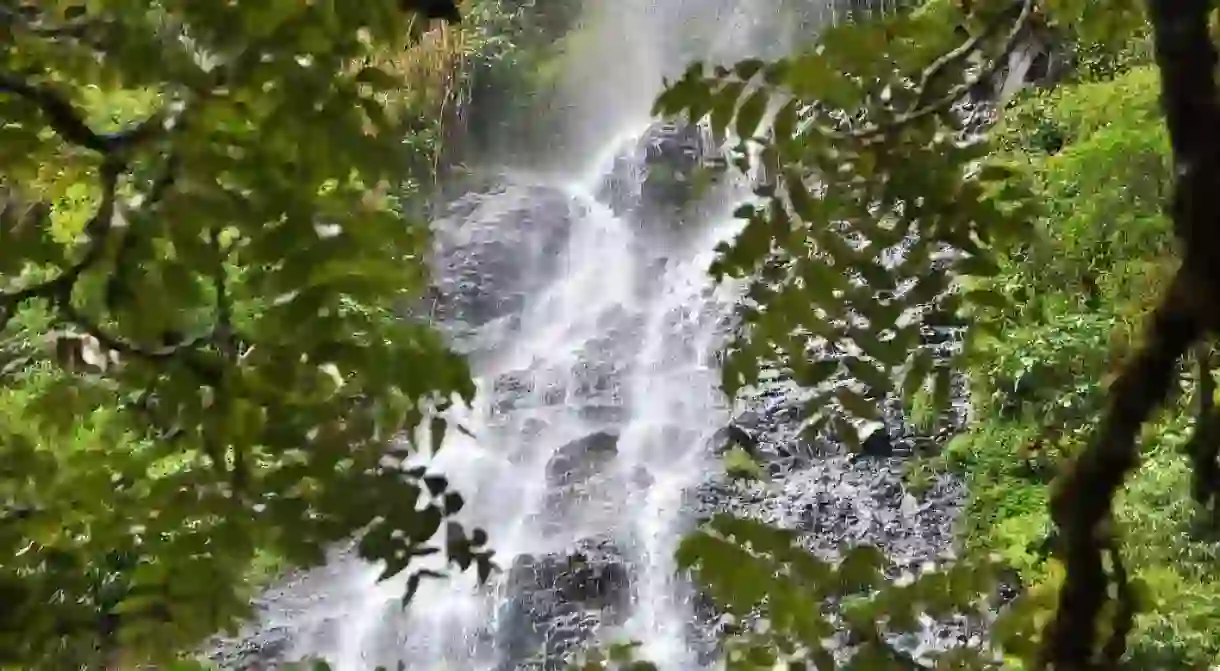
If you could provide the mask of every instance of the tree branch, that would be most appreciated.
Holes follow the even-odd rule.
[[[916,99],[907,111],[912,112],[927,106],[933,80],[950,67],[959,64],[981,48],[982,43],[998,33],[1003,20],[996,20],[987,26],[985,30],[975,35],[951,51],[943,55],[923,70],[918,86],[919,91]],[[1033,0],[1024,0],[1016,21],[1001,52],[993,61],[997,64],[1007,57],[1015,46],[1016,40],[1032,12]],[[974,84],[980,83],[985,77],[975,79]],[[968,84],[962,93],[973,85]]]
[[[8,321],[24,301],[40,298],[59,304],[69,302],[72,291],[77,281],[85,271],[99,261],[105,249],[106,240],[111,230],[116,208],[118,178],[126,168],[121,160],[108,157],[101,165],[102,201],[85,228],[91,239],[82,258],[64,270],[55,278],[14,291],[0,293],[0,328]]]
[[[1101,556],[1108,543],[1101,528],[1109,516],[1113,498],[1138,462],[1137,436],[1143,424],[1168,395],[1177,362],[1201,333],[1201,325],[1182,303],[1191,281],[1182,273],[1166,299],[1154,315],[1147,345],[1125,368],[1111,388],[1109,406],[1093,442],[1083,452],[1057,485],[1051,500],[1051,517],[1059,529],[1066,574],[1060,593],[1058,610],[1043,643],[1043,665],[1060,671],[1092,668],[1098,618],[1108,598],[1108,581]]]
[[[39,18],[21,16],[20,10],[13,10],[0,5],[0,25],[15,26],[22,30],[43,38],[55,39],[60,38],[69,38],[79,40],[87,39],[90,30],[98,26],[97,22],[84,17],[75,18],[59,24],[51,24]]]
[[[1210,347],[1205,343],[1197,349],[1196,356],[1199,377],[1196,386],[1197,415],[1192,435],[1184,450],[1192,461],[1192,493],[1195,500],[1209,512],[1214,522],[1218,511],[1217,497],[1220,492],[1220,463],[1217,459],[1217,449],[1220,445],[1220,413],[1216,412],[1214,399],[1216,387],[1212,372]]]
[[[1208,30],[1209,0],[1150,0],[1149,5],[1154,35],[1156,60],[1161,73],[1162,102],[1171,143],[1177,179],[1172,208],[1175,232],[1185,248],[1187,261],[1195,263],[1202,279],[1212,288],[1220,287],[1220,233],[1220,200],[1215,196],[1220,185],[1220,96],[1214,76],[1218,58]]]
[[[34,85],[17,76],[0,72],[0,93],[8,93],[25,99],[40,109],[51,129],[65,141],[76,146],[107,155],[118,154],[148,140],[162,132],[166,119],[163,111],[127,129],[114,133],[98,133],[88,126],[82,114],[62,95],[47,87]]]
[[[998,32],[1001,21],[996,21],[986,30],[936,60],[923,71],[916,100],[907,110],[888,122],[873,125],[851,132],[850,136],[858,139],[873,140],[920,120],[944,112],[980,83],[989,79],[996,74],[1004,61],[1016,47],[1033,14],[1036,0],[1022,0],[1019,13],[1010,29],[998,54],[974,77],[954,87],[931,103],[927,101],[931,82],[946,69],[977,51],[981,43]]]

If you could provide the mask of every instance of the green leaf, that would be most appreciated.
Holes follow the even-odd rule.
[[[709,120],[711,125],[712,132],[720,137],[726,133],[745,87],[742,82],[726,82],[714,94]]]
[[[759,89],[749,95],[742,103],[737,113],[736,128],[736,134],[743,139],[753,137],[758,129],[765,113],[769,97],[765,90]]]
[[[743,80],[749,80],[756,74],[764,69],[766,63],[759,59],[746,59],[735,64],[733,69],[736,75]]]
[[[868,545],[860,545],[847,551],[837,569],[837,575],[844,595],[872,589],[885,580],[881,572],[886,562],[885,556],[877,547]]]
[[[964,302],[969,303],[983,307],[1001,310],[1007,309],[1011,304],[1004,295],[994,290],[984,290],[980,289],[966,292],[963,298]]]
[[[867,400],[859,394],[844,386],[834,392],[834,397],[848,413],[857,418],[863,419],[876,420],[880,418],[879,410],[876,404]]]
[[[766,471],[749,453],[740,446],[734,445],[722,457],[726,474],[735,479],[766,479]]]

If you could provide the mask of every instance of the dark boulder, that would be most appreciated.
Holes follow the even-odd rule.
[[[613,167],[602,186],[599,196],[619,216],[630,215],[637,219],[684,207],[694,199],[695,171],[712,153],[712,146],[707,136],[698,125],[673,121],[661,121],[650,126],[634,144],[629,146],[615,159]]]
[[[599,431],[563,445],[555,452],[546,466],[547,483],[553,487],[562,487],[582,483],[602,470],[617,454],[619,433],[610,431]]]
[[[436,235],[433,261],[437,280],[428,314],[442,320],[457,320],[473,328],[518,311],[524,306],[525,296],[540,287],[557,267],[566,248],[572,222],[579,215],[570,196],[562,190],[538,186],[506,186],[489,192],[468,194],[454,202],[442,213],[435,226]]]
[[[874,423],[861,431],[860,440],[860,453],[865,456],[874,457],[891,457],[894,453],[894,446],[888,428],[883,423]]]
[[[629,409],[620,404],[595,402],[580,405],[577,409],[578,417],[582,420],[597,425],[609,427],[621,426],[630,416]]]
[[[506,372],[496,377],[492,384],[491,395],[491,406],[494,413],[503,414],[519,408],[534,408],[562,404],[568,392],[565,386],[536,370],[523,369]]]
[[[507,575],[505,604],[500,614],[497,638],[502,657],[501,670],[516,669],[528,661],[534,666],[548,671],[566,668],[567,660],[597,633],[600,627],[620,624],[626,616],[631,594],[630,569],[612,542],[604,538],[594,538],[579,542],[570,551],[537,556],[523,555],[517,557]]]
[[[740,447],[752,456],[756,454],[760,439],[756,432],[746,428],[735,420],[731,422],[726,426],[717,431],[712,440],[713,451],[718,457],[734,447]]]

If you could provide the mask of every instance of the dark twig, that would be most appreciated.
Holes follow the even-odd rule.
[[[237,343],[234,332],[232,313],[232,302],[228,289],[228,271],[225,265],[226,256],[221,239],[221,229],[215,226],[210,233],[210,241],[215,257],[215,263],[211,273],[216,304],[216,313],[214,331],[214,337],[223,356],[230,362],[235,362],[238,357]]]
[[[85,229],[91,237],[85,252],[80,259],[52,279],[13,291],[0,293],[0,327],[8,320],[21,304],[29,300],[41,298],[60,305],[69,302],[73,288],[82,274],[99,261],[105,250],[106,239],[111,229],[116,207],[118,179],[125,167],[121,161],[109,158],[101,165],[102,201]]]
[[[230,366],[238,362],[238,344],[233,327],[232,312],[232,303],[228,288],[228,271],[225,264],[226,257],[221,237],[221,229],[218,225],[210,231],[210,242],[214,255],[214,265],[212,269],[212,279],[215,296],[215,320],[212,336],[215,345]],[[233,466],[230,479],[234,492],[241,494],[246,490],[249,478],[249,471],[245,446],[233,443]],[[223,370],[217,381],[216,397],[219,404],[226,409],[232,398],[230,372]],[[215,454],[224,454],[229,447],[213,443],[208,449]],[[208,436],[209,441],[215,440]]]
[[[50,88],[37,86],[13,75],[0,73],[0,93],[8,93],[24,98],[39,108],[53,131],[68,143],[106,155],[114,155],[130,149],[162,132],[165,118],[159,114],[129,128],[115,133],[99,133],[91,129],[80,112],[64,97]]]
[[[102,154],[101,178],[102,202],[85,228],[89,243],[81,259],[52,279],[0,295],[0,315],[5,321],[27,300],[42,298],[52,302],[64,320],[94,338],[103,346],[120,354],[153,361],[166,360],[182,352],[195,349],[204,342],[204,338],[197,338],[171,346],[151,348],[138,345],[108,332],[83,314],[72,303],[72,293],[79,278],[102,259],[114,228],[113,224],[117,209],[118,179],[127,171],[128,151],[162,134],[180,118],[161,112],[124,131],[111,134],[99,134],[89,127],[81,113],[65,98],[49,88],[39,87],[11,75],[0,73],[0,93],[10,93],[28,100],[40,109],[52,130],[68,143]],[[178,165],[172,153],[162,173],[154,181],[141,207],[142,211],[152,210],[161,202],[175,182]],[[215,370],[192,357],[187,364],[207,379],[215,376]]]
[[[84,229],[91,239],[85,253],[79,261],[70,266],[54,279],[0,295],[0,325],[4,324],[23,302],[37,298],[47,299],[61,306],[69,305],[72,291],[78,279],[100,260],[105,251],[107,240],[112,230],[117,207],[118,180],[127,169],[127,151],[161,133],[167,117],[158,114],[124,131],[112,134],[100,134],[91,129],[80,112],[65,98],[49,88],[35,86],[13,75],[0,73],[0,93],[7,93],[24,98],[39,108],[51,129],[68,143],[100,153],[103,157],[101,168],[102,203]],[[173,182],[173,170],[167,170],[166,176],[154,184],[153,201],[160,200]]]
[[[90,319],[68,302],[59,306],[66,322],[77,327],[85,334],[96,339],[102,346],[124,356],[151,361],[165,361],[191,350],[195,350],[209,341],[211,333],[187,339],[175,344],[156,347],[150,347],[131,342],[120,336],[111,333]],[[190,366],[206,378],[214,377],[214,371],[209,367],[196,364]]]

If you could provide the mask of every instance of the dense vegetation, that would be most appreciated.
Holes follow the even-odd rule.
[[[440,445],[443,408],[474,393],[468,369],[413,308],[427,289],[427,224],[413,217],[458,139],[498,150],[495,127],[464,103],[481,91],[545,93],[554,83],[555,49],[540,49],[570,25],[573,3],[536,25],[512,1],[470,3],[463,26],[431,29],[427,17],[455,19],[448,2],[208,3],[104,1],[0,4],[0,275],[3,279],[0,399],[0,666],[77,669],[169,660],[246,613],[249,589],[280,565],[309,566],[346,538],[395,575],[416,558],[442,552],[458,566],[490,571],[486,534],[445,523],[463,502],[444,480],[401,462]],[[950,668],[987,668],[999,653],[1012,668],[1203,668],[1219,659],[1215,519],[1214,384],[1207,350],[1186,368],[1176,362],[1210,328],[1212,199],[1219,128],[1206,0],[1152,0],[1148,16],[1131,2],[926,2],[916,9],[822,31],[816,48],[778,61],[692,68],[659,97],[657,113],[695,117],[739,138],[728,163],[766,162],[776,177],[737,212],[748,224],[711,270],[752,282],[744,321],[724,368],[727,394],[754,383],[761,367],[777,367],[822,394],[811,403],[813,433],[851,442],[854,420],[874,418],[878,399],[895,392],[936,422],[955,367],[972,378],[972,427],[919,469],[954,469],[970,486],[961,561],[890,583],[879,551],[855,547],[837,564],[809,556],[790,532],[723,515],[687,539],[678,559],[742,625],[724,642],[731,669],[774,668],[779,659],[832,669],[831,632],[851,632],[853,669],[910,667],[894,637],[919,628],[919,615],[989,614],[1001,573],[1016,574],[1024,591],[1001,611],[991,648],[949,651],[939,661]],[[1050,36],[1072,65],[1055,87],[1021,94],[986,140],[966,141],[958,103],[1032,35]],[[923,325],[968,324],[962,355],[939,363],[917,348]],[[1144,462],[1110,510],[1142,435]],[[905,246],[897,266],[880,262],[882,251]],[[1170,386],[1179,392],[1143,426]],[[416,510],[385,503],[420,499]],[[817,356],[836,344],[842,357]]]
[[[386,561],[386,575],[401,572],[412,558],[443,550],[458,564],[490,570],[484,535],[445,522],[463,503],[441,478],[397,466],[429,437],[436,446],[446,426],[436,413],[474,391],[466,366],[427,322],[393,315],[426,291],[427,225],[403,220],[401,203],[423,176],[411,165],[428,147],[415,141],[440,113],[451,68],[429,61],[461,58],[447,32],[423,33],[430,17],[456,19],[452,5],[385,1],[353,4],[73,2],[0,3],[0,176],[3,189],[5,367],[0,492],[0,664],[29,668],[93,668],[146,660],[163,663],[247,611],[246,576],[269,557],[293,565],[316,564],[330,545],[356,535],[362,555]],[[421,506],[384,505],[419,499]]]
[[[971,372],[974,425],[927,468],[954,468],[969,480],[972,497],[963,521],[964,560],[897,584],[884,581],[877,553],[857,547],[837,569],[801,553],[793,534],[722,516],[686,542],[682,558],[728,610],[742,616],[763,614],[767,627],[734,635],[730,668],[769,668],[785,658],[832,668],[826,635],[846,628],[856,643],[851,668],[907,668],[912,663],[893,647],[894,635],[918,630],[917,614],[939,617],[994,607],[996,568],[1014,570],[1025,591],[1000,611],[991,646],[940,655],[941,668],[983,668],[997,661],[1020,668],[1205,668],[1217,660],[1213,625],[1215,537],[1210,505],[1215,492],[1214,395],[1209,350],[1200,351],[1193,379],[1176,363],[1210,328],[1208,263],[1216,146],[1211,140],[1216,105],[1208,3],[1151,3],[1150,24],[1134,5],[930,2],[898,17],[826,30],[814,52],[777,62],[746,61],[711,71],[696,66],[662,95],[657,109],[702,118],[741,137],[735,161],[748,166],[749,143],[780,173],[776,184],[758,190],[760,204],[741,208],[746,230],[723,251],[713,272],[751,280],[751,306],[725,371],[728,391],[753,383],[762,364],[787,370],[798,383],[826,391],[812,401],[813,431],[851,441],[850,418],[876,419],[876,399],[896,391],[914,408],[944,408],[950,365],[937,370],[916,347],[920,324],[966,323],[967,339],[956,365]],[[1009,108],[989,142],[964,142],[958,102],[1001,65],[1004,56],[1040,30],[1075,57],[1070,78]],[[1110,507],[1137,460],[1136,443],[1144,435],[1150,444],[1135,479]],[[896,268],[883,265],[882,252],[915,236]],[[846,357],[820,360],[812,351],[846,343]],[[849,602],[837,621],[820,605]],[[768,99],[782,105],[773,120],[763,121]],[[839,236],[846,231],[862,244],[850,246]],[[1172,390],[1165,413],[1151,415]],[[846,375],[855,386],[831,384]],[[931,259],[952,249],[947,263]],[[912,319],[910,309],[932,305]]]

